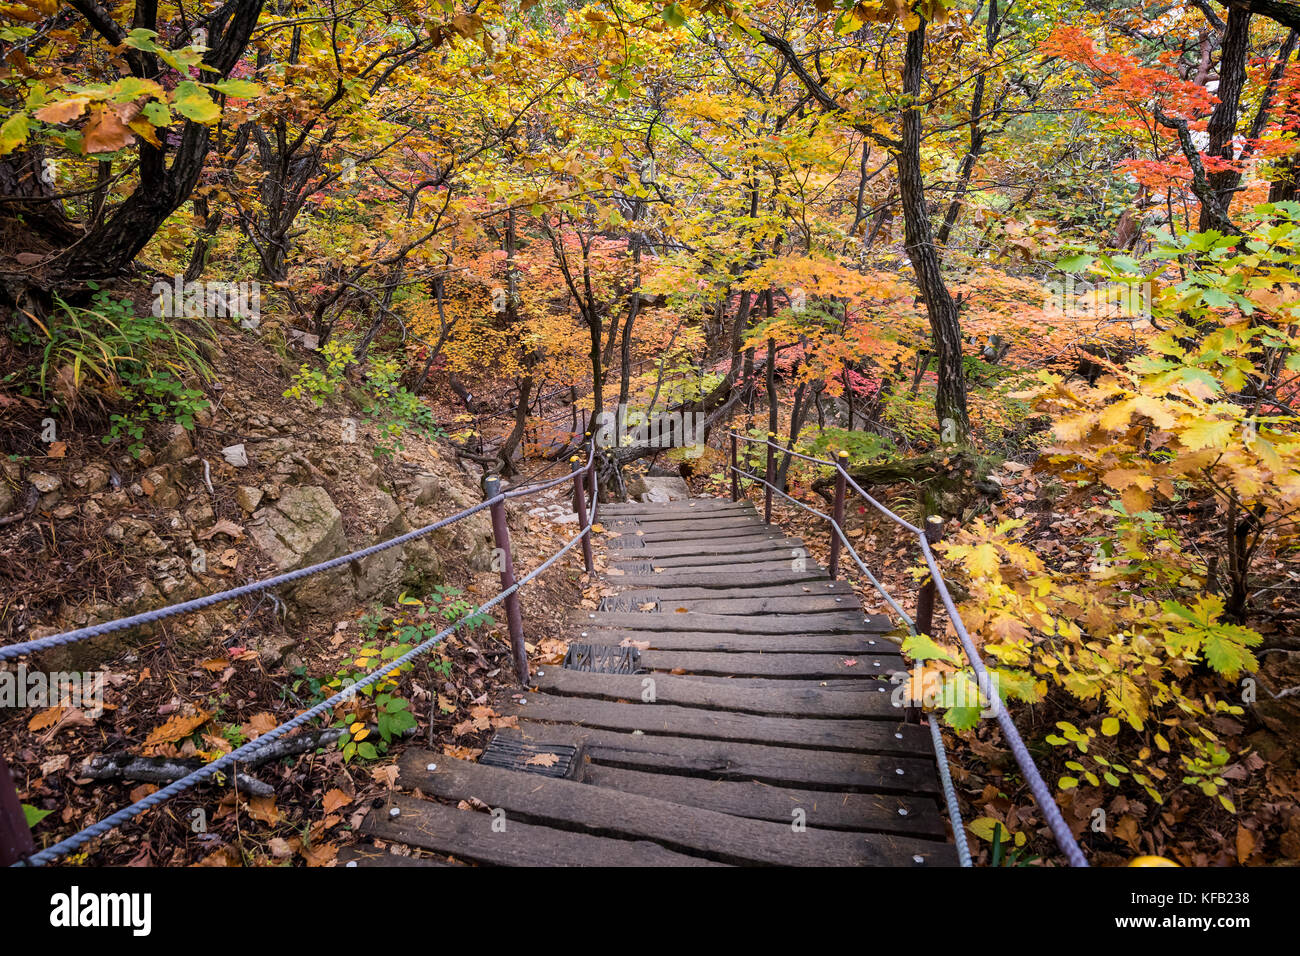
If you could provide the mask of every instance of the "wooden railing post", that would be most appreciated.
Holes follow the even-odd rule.
[[[738,458],[738,442],[734,432],[730,436],[731,485],[731,500],[735,502],[739,501],[740,494],[739,489]]]
[[[933,638],[933,616],[936,593],[936,587],[933,576],[927,576],[918,594],[914,627],[917,633]],[[943,539],[943,519],[933,515],[926,518],[924,525],[925,539],[932,545]],[[916,701],[906,707],[905,718],[907,723],[920,724],[921,708]],[[931,719],[938,719],[932,715]]]
[[[24,815],[10,770],[4,758],[0,755],[0,866],[11,866],[35,852],[35,845]]]
[[[846,533],[844,526],[845,520],[846,476],[845,471],[848,460],[848,452],[840,451],[836,459],[838,465],[835,486],[835,492],[832,516],[832,523],[828,572],[833,581],[837,577],[842,543],[841,533]]]
[[[580,463],[580,457],[575,455],[571,459],[571,470],[574,476],[574,490],[573,495],[575,512],[578,518],[579,529],[585,529],[588,523],[588,512],[584,490],[588,471],[587,467]],[[583,531],[582,547],[585,570],[588,575],[594,574],[594,567],[592,547],[592,533],[588,531]]]
[[[932,577],[928,575],[918,594],[915,627],[917,632],[932,637],[933,614],[936,591],[936,586]],[[937,516],[930,516],[926,519],[924,529],[926,540],[932,545],[942,540],[943,534],[943,519]]]
[[[774,443],[777,433],[768,431],[767,436],[766,452],[765,491],[765,498],[764,519],[765,523],[770,524],[772,515],[772,486],[775,477],[774,468],[774,458],[775,454]]]
[[[500,565],[500,578],[503,591],[512,588],[515,583],[514,567],[504,501],[496,501],[490,507],[491,520],[496,551]],[[530,677],[518,594],[516,590],[505,597],[504,604],[517,674],[522,684],[526,686]],[[490,475],[485,481],[485,490],[488,500],[497,497],[500,492],[500,477]]]

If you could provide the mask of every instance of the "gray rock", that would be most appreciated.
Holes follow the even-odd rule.
[[[341,514],[324,488],[317,486],[286,488],[274,506],[263,508],[256,512],[248,528],[250,536],[275,563],[280,573],[319,563],[349,551]],[[288,597],[303,610],[314,611],[327,609],[353,597],[352,577],[345,567],[323,574],[313,575],[296,586]]]
[[[164,463],[178,462],[193,455],[194,451],[192,442],[188,432],[182,425],[173,425],[169,428],[166,444],[157,454],[157,461]]]
[[[258,488],[250,486],[241,486],[237,489],[235,498],[237,504],[245,513],[250,514],[256,511],[264,496],[263,492]]]
[[[628,494],[641,500],[659,502],[686,499],[690,497],[690,491],[684,480],[680,477],[652,476],[643,476],[630,479],[627,484]]]
[[[246,467],[249,463],[249,461],[245,447],[243,443],[234,445],[223,448],[222,452],[223,456],[228,463],[235,467]]]
[[[354,581],[358,597],[363,600],[384,594],[397,586],[402,580],[404,572],[405,546],[399,546],[371,555],[356,563]],[[371,510],[377,513],[378,525],[373,535],[355,538],[351,544],[355,550],[373,545],[405,533],[410,527],[393,498],[384,491],[376,489],[372,495]]]
[[[89,494],[97,493],[105,489],[109,482],[109,472],[102,464],[92,463],[73,474],[71,480],[73,485],[79,489]]]

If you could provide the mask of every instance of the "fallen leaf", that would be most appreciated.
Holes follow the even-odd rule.
[[[241,728],[243,732],[249,739],[253,739],[266,733],[278,726],[278,720],[268,712],[261,712],[252,716]]]
[[[339,845],[331,843],[321,845],[310,848],[303,848],[300,852],[309,867],[317,867],[326,866],[334,861],[339,851]]]
[[[1236,852],[1238,864],[1245,864],[1254,851],[1256,844],[1255,834],[1238,823],[1236,835]]]
[[[547,767],[552,767],[558,762],[559,758],[556,753],[545,753],[537,754],[525,761],[525,765],[531,765]]]
[[[193,715],[177,715],[170,718],[163,724],[152,731],[144,743],[146,753],[162,744],[179,741],[189,736],[210,719],[211,715],[205,711],[200,710]]]
[[[196,535],[197,539],[206,541],[218,534],[224,534],[236,540],[245,536],[243,527],[226,518],[221,518],[210,528]]]
[[[130,792],[129,796],[132,803],[138,802],[159,789],[156,784],[146,783],[133,788]]]
[[[45,775],[65,769],[69,763],[69,758],[67,754],[61,754],[47,759],[41,763],[41,774]]]
[[[55,723],[62,714],[65,708],[61,707],[50,707],[39,712],[28,721],[28,730],[33,732],[41,730],[51,726]]]
[[[395,788],[399,775],[399,768],[396,764],[371,768],[371,775],[373,780],[389,789]]]
[[[272,825],[279,823],[283,818],[282,813],[275,807],[275,797],[253,797],[248,800],[247,807],[249,816],[256,820]]]
[[[339,789],[335,788],[327,792],[323,799],[323,809],[327,814],[335,811],[352,803],[352,798]]]

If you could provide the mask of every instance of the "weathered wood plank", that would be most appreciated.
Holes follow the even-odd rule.
[[[802,539],[767,535],[742,538],[730,538],[721,540],[707,539],[698,541],[688,540],[677,542],[653,542],[640,547],[627,548],[611,545],[606,548],[606,552],[613,560],[691,556],[730,555],[741,549],[754,554],[769,552],[787,553],[790,549],[803,547]]]
[[[655,574],[612,576],[605,579],[608,585],[626,588],[707,588],[730,589],[825,581],[824,573],[818,570],[795,571],[787,569],[774,569],[756,573],[748,572],[711,572],[694,570],[680,571],[667,571]]]
[[[618,532],[608,536],[613,546],[621,546],[619,539],[625,537],[636,537],[647,543],[676,543],[692,541],[717,541],[729,538],[746,538],[763,537],[765,530],[770,539],[783,538],[788,536],[781,530],[758,521],[745,523],[734,527],[709,529],[696,527],[681,529],[655,528],[651,530],[625,530],[612,528],[608,530]]]
[[[530,866],[695,866],[716,864],[700,858],[677,853],[652,842],[612,839],[508,820],[504,831],[494,832],[490,813],[459,810],[401,794],[393,796],[386,806],[369,812],[360,830],[373,837],[420,847],[482,864]],[[391,806],[401,811],[398,817],[389,817]]]
[[[918,726],[897,722],[782,717],[725,712],[660,703],[627,703],[530,693],[521,704],[518,700],[500,706],[501,713],[535,721],[576,724],[606,729],[772,745],[812,750],[863,753],[904,754],[923,757],[933,751],[928,732]]]
[[[684,559],[652,559],[648,562],[654,570],[650,573],[705,573],[724,572],[749,575],[753,579],[761,580],[772,573],[782,573],[787,569],[797,566],[795,559],[787,556],[774,560],[761,556],[755,561],[743,560],[748,555],[738,555],[729,560],[712,557],[701,563],[692,563],[699,559],[685,559],[686,563],[680,563]],[[802,569],[824,575],[825,569],[805,556],[802,560]],[[616,569],[627,571],[625,567],[615,564]]]
[[[829,612],[848,611],[857,612],[862,618],[860,602],[855,595],[811,594],[797,597],[754,597],[731,596],[712,599],[691,599],[659,602],[661,613],[676,613],[678,608],[695,613],[738,615],[775,614],[799,614],[813,612]]]
[[[902,711],[892,705],[891,694],[860,693],[844,694],[819,687],[816,681],[788,682],[797,686],[753,687],[741,679],[720,680],[708,682],[677,675],[653,674],[653,689],[659,703],[745,713],[800,717],[817,717],[898,721],[902,719]],[[553,695],[597,698],[609,700],[640,700],[646,692],[645,675],[607,674],[548,668],[535,684],[539,689]]]
[[[889,674],[907,669],[900,656],[891,654],[863,655],[842,659],[838,655],[785,653],[717,653],[686,651],[660,651],[648,650],[641,652],[641,665],[651,670],[674,671],[680,670],[690,673],[745,677],[826,678],[888,679]]]
[[[667,557],[637,556],[633,553],[622,552],[618,557],[611,555],[611,560],[617,568],[627,563],[648,561],[657,569],[678,569],[695,568],[707,570],[750,571],[768,570],[772,566],[793,566],[801,562],[805,568],[824,570],[801,549],[783,549],[775,551],[752,551],[747,549],[726,555],[702,555]]]
[[[506,813],[506,834],[518,819],[573,828],[595,835],[647,840],[724,863],[744,865],[897,865],[919,855],[926,864],[950,864],[954,856],[950,847],[931,841],[885,834],[845,834],[811,828],[798,833],[789,825],[750,819],[652,797],[558,779],[546,778],[440,757],[435,772],[425,771],[423,762],[433,755],[409,752],[399,761],[402,783],[445,798],[473,796]]]
[[[553,743],[564,742],[584,746],[587,761],[631,769],[658,771],[712,779],[751,780],[778,785],[824,790],[910,794],[938,794],[939,786],[934,761],[905,756],[827,752],[714,740],[627,733],[594,728],[521,721],[517,732],[526,738]]]
[[[680,650],[735,653],[819,653],[858,656],[875,652],[877,647],[887,653],[893,645],[868,643],[873,639],[864,634],[814,634],[794,635],[728,634],[717,632],[694,632],[656,631],[648,630],[584,630],[572,639],[583,643],[619,645],[628,642],[654,650]],[[648,628],[655,623],[651,620],[646,622]]]
[[[756,510],[754,505],[749,501],[732,502],[728,500],[705,498],[693,498],[654,503],[642,502],[616,503],[601,503],[600,508],[602,513],[622,515],[655,515],[669,513],[742,509]]]
[[[870,619],[865,620],[862,614],[849,611],[821,613],[745,615],[723,615],[693,612],[656,614],[648,620],[646,612],[577,612],[571,612],[571,619],[584,627],[610,629],[641,629],[652,627],[658,630],[765,634],[772,635],[823,633],[880,634]]]
[[[876,680],[820,679],[741,677],[687,673],[670,675],[681,680],[763,690],[797,690],[813,688],[824,692],[891,695],[895,685],[884,679]],[[888,700],[888,695],[882,698]]]
[[[610,518],[610,524],[622,527],[625,523],[634,525],[635,529],[651,533],[685,533],[698,536],[707,533],[737,529],[754,530],[761,529],[784,535],[783,531],[765,523],[757,514],[747,512],[736,514],[716,514],[710,513],[675,516],[665,516],[663,520],[649,520],[642,518]]]
[[[611,511],[607,505],[600,508],[600,518],[614,520],[631,520],[643,525],[665,522],[678,522],[700,518],[711,519],[737,517],[753,517],[758,513],[753,506],[737,505],[730,505],[707,508],[693,507],[671,508],[656,510],[647,510],[651,507],[646,505],[639,511]]]
[[[640,600],[669,601],[699,599],[723,599],[819,595],[855,595],[850,584],[843,580],[803,581],[771,585],[752,582],[732,588],[712,588],[685,586],[657,587],[653,585],[639,588],[621,586],[623,582],[616,577],[606,582],[620,587],[620,595],[634,597]]]
[[[584,783],[628,793],[634,793],[749,818],[776,821],[790,826],[799,810],[809,827],[837,830],[891,832],[947,840],[946,824],[933,799],[889,795],[822,792],[778,787],[746,781],[720,781],[630,770],[591,764],[585,770]]]

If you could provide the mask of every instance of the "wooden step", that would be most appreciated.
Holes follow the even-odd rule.
[[[755,511],[755,506],[749,501],[732,502],[728,500],[708,498],[693,498],[662,502],[601,503],[600,511],[606,514],[624,516],[675,514],[710,511],[722,511],[745,508]]]
[[[778,785],[821,790],[932,795],[940,792],[933,757],[926,759],[906,756],[827,752],[716,740],[631,733],[521,720],[516,732],[526,739],[583,746],[586,761],[611,766],[723,780],[751,780]]]
[[[956,861],[951,849],[942,843],[888,834],[845,834],[813,828],[799,831],[787,824],[751,819],[639,794],[464,762],[419,751],[406,753],[399,762],[402,784],[446,799],[470,794],[497,810],[504,810],[506,835],[517,820],[542,821],[585,833],[625,840],[648,840],[679,852],[700,856],[717,862],[741,865],[948,865]],[[428,762],[437,762],[436,771],[424,769]]]
[[[699,857],[676,853],[650,841],[614,839],[506,819],[504,829],[493,830],[494,817],[486,812],[455,809],[407,795],[394,794],[383,807],[372,810],[362,822],[361,832],[372,837],[419,847],[481,864],[524,866],[683,866],[717,865]],[[547,778],[517,774],[527,783]],[[395,818],[389,814],[393,807],[401,811]]]
[[[759,573],[745,572],[713,572],[693,570],[664,571],[659,573],[613,576],[604,578],[606,585],[622,588],[697,588],[732,589],[804,583],[825,582],[825,574],[819,570],[794,571],[787,569],[773,569]]]
[[[612,547],[625,546],[624,538],[637,538],[646,543],[716,542],[731,538],[754,538],[783,539],[788,536],[782,531],[757,521],[749,521],[735,526],[724,528],[704,528],[689,522],[689,527],[672,529],[658,527],[648,530],[637,530],[610,528],[609,539]]]
[[[739,597],[749,598],[770,597],[798,597],[812,595],[856,595],[851,586],[845,581],[816,580],[800,581],[770,585],[752,583],[731,588],[711,588],[694,586],[675,586],[663,587],[651,585],[639,588],[625,585],[625,576],[607,579],[606,583],[618,587],[619,596],[633,597],[641,601],[710,600],[730,600]]]
[[[660,651],[648,650],[640,653],[641,665],[650,670],[729,676],[818,679],[845,678],[867,680],[888,680],[892,673],[906,671],[906,666],[900,656],[887,654],[854,656],[842,658],[837,655],[786,653],[719,653],[684,651]]]
[[[639,630],[588,630],[572,638],[572,642],[606,645],[633,645],[645,650],[683,650],[734,653],[821,653],[852,657],[879,652],[894,652],[893,644],[872,643],[873,639],[864,634],[817,634],[795,635],[733,634],[715,632],[690,632]],[[646,627],[651,627],[654,622],[649,620]]]
[[[571,612],[571,619],[584,628],[613,630],[622,629],[643,629],[649,626],[662,631],[681,631],[767,634],[772,635],[820,633],[882,634],[878,620],[851,611],[819,613],[783,614],[727,615],[692,612],[682,613],[656,613],[650,618],[647,612],[577,612]]]
[[[715,539],[706,537],[698,539],[686,538],[673,541],[644,542],[639,535],[620,535],[615,543],[606,544],[606,551],[613,558],[621,558],[628,555],[637,556],[668,557],[695,556],[731,556],[739,551],[754,552],[782,552],[803,547],[802,539],[782,535],[756,534],[755,535]],[[638,543],[628,548],[629,538],[635,538]]]
[[[552,695],[536,692],[498,707],[501,713],[533,721],[574,724],[605,729],[779,746],[829,752],[904,754],[922,757],[933,752],[929,732],[918,726],[903,723],[901,711],[896,722],[827,719],[809,717],[793,718],[737,713],[679,706],[658,701],[630,703]]]
[[[679,607],[688,612],[730,615],[792,614],[845,611],[854,612],[863,617],[861,605],[856,595],[812,594],[794,597],[750,597],[737,594],[710,599],[689,599],[659,602],[659,613],[676,613]],[[886,618],[881,624],[890,624]]]
[[[847,694],[827,690],[810,681],[787,682],[798,686],[754,687],[739,679],[703,681],[685,676],[655,674],[652,685],[645,684],[647,676],[583,672],[551,667],[535,679],[537,688],[551,695],[634,701],[642,700],[650,685],[659,703],[735,712],[781,716],[887,720],[897,722],[902,719],[902,710],[892,704],[892,694],[857,693]]]
[[[822,829],[896,833],[945,840],[948,828],[933,799],[889,795],[823,792],[785,788],[745,781],[721,781],[622,769],[592,764],[586,768],[583,783],[627,793],[633,793],[754,819],[768,820],[790,824],[800,809],[808,826]]]
[[[656,569],[666,569],[693,568],[705,570],[717,570],[740,571],[747,570],[760,571],[767,570],[770,565],[794,566],[799,561],[806,568],[815,567],[822,569],[804,550],[795,548],[770,551],[757,551],[747,550],[726,555],[702,555],[667,557],[644,556],[631,552],[622,552],[617,557],[610,555],[615,567],[625,569],[627,564],[648,562]]]

